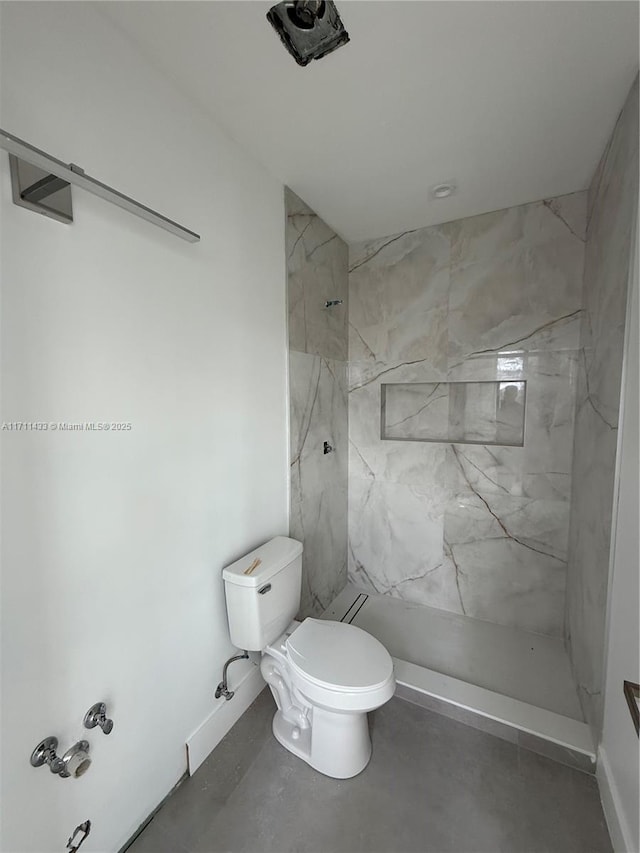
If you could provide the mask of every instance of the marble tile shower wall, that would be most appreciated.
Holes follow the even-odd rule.
[[[414,602],[554,636],[563,634],[576,376],[581,310],[587,193],[577,193],[352,246],[350,250],[349,331],[349,577],[358,586]],[[381,383],[437,383],[463,381],[527,381],[524,447],[380,440]]]
[[[582,317],[573,469],[573,483],[567,594],[567,623],[570,654],[586,718],[598,733],[601,725],[604,646],[615,465],[626,308],[626,299],[638,194],[638,83],[636,79],[589,189],[587,237],[584,282],[584,313]]]
[[[321,613],[344,587],[347,579],[347,502],[348,446],[347,360],[348,352],[348,247],[305,203],[287,188],[285,195],[288,286],[291,476],[290,535],[304,544],[302,598],[300,615],[304,617]],[[341,299],[343,303],[326,309],[324,303]],[[334,449],[326,455],[322,448],[326,440]]]

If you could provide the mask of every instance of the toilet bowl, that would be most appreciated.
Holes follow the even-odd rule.
[[[335,778],[349,778],[361,772],[367,765],[371,755],[371,744],[368,726],[367,712],[377,709],[391,698],[395,689],[392,658],[382,644],[364,631],[348,624],[309,618],[300,623],[295,623],[280,637],[263,651],[261,671],[273,694],[278,708],[273,721],[273,734],[280,743],[320,772]]]
[[[302,565],[302,544],[286,537],[276,537],[223,569],[230,638],[238,648],[261,652],[261,672],[275,699],[277,708],[273,721],[273,735],[286,748],[322,773],[335,778],[348,778],[362,772],[372,754],[367,715],[390,699],[395,689],[392,658],[382,644],[362,629],[344,623],[312,618],[300,622],[292,621],[299,607]]]

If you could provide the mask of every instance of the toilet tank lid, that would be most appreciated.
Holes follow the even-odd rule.
[[[222,575],[225,583],[248,587],[257,587],[262,585],[302,554],[303,546],[299,541],[283,536],[279,536],[270,540],[223,569]]]

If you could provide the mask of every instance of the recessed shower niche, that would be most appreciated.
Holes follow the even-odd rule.
[[[523,446],[526,397],[526,381],[474,381],[470,382],[406,383],[382,383],[381,388],[381,439],[386,440],[463,443],[489,445]]]

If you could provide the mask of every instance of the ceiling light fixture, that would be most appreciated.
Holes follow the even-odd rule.
[[[446,182],[435,185],[431,188],[431,195],[436,199],[443,199],[451,196],[457,189],[455,182],[451,181]]]

